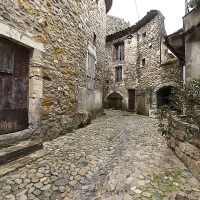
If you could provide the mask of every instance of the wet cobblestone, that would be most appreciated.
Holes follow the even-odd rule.
[[[200,200],[200,184],[192,175],[167,146],[165,140],[157,131],[157,120],[149,118],[145,116],[139,116],[135,114],[118,111],[111,111],[107,110],[105,115],[95,120],[88,126],[44,144],[45,156],[5,176],[0,179],[0,199],[5,200],[62,200],[68,200],[72,199],[77,200],[143,200],[147,199],[156,200],[175,200],[178,195],[190,199]]]

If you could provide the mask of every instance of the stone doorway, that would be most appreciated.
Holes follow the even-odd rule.
[[[28,128],[28,96],[29,86],[28,88],[29,82],[29,64],[30,50],[22,46],[1,38],[0,41],[0,101],[0,135],[3,134],[14,132],[26,129]]]
[[[140,94],[142,95],[138,95],[137,98],[137,114],[142,115],[146,115],[145,102],[145,94]]]
[[[115,92],[111,94],[107,97],[108,107],[109,108],[117,110],[122,110],[122,102],[123,98],[119,93]]]
[[[163,106],[166,105],[170,105],[170,100],[169,98],[171,94],[171,92],[173,88],[173,86],[165,86],[161,88],[157,91],[157,107],[158,109]]]
[[[135,109],[135,89],[128,89],[128,94],[129,98],[128,100],[128,104],[129,108],[128,106],[129,111],[134,111]]]

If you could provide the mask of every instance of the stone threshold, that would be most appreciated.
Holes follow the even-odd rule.
[[[38,159],[45,156],[46,155],[50,153],[42,149],[41,148],[43,146],[40,146],[40,151],[38,147],[37,152],[35,148],[35,152],[30,153],[30,151],[29,150],[29,154],[21,158],[18,157],[17,159],[10,162],[6,164],[0,166],[0,178],[14,171],[23,167],[32,162],[33,162]]]
[[[44,146],[43,145],[42,141],[36,140],[25,140],[27,141],[22,141],[17,144],[15,144],[9,147],[1,149],[0,152],[0,165],[3,165],[8,163],[19,158],[27,155],[34,152],[35,151],[40,149]]]

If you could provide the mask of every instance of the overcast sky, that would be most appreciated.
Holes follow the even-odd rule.
[[[168,35],[176,31],[181,28],[182,28],[182,17],[184,16],[185,10],[185,0],[136,0],[139,17],[139,19],[142,19],[147,13],[149,11],[153,9],[161,11],[162,13],[165,17],[165,27]],[[135,4],[135,0],[113,0],[113,5],[111,9],[108,14],[111,15],[118,17],[123,18],[131,23],[131,25],[135,24],[138,20],[137,12]]]

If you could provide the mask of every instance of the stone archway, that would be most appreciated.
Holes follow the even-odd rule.
[[[158,100],[157,94],[159,93],[159,90],[161,94],[163,92],[161,92],[163,87],[163,90],[164,88],[163,93],[164,95],[164,90],[171,87],[172,88],[177,87],[178,84],[174,82],[167,82],[169,83],[165,83],[157,85],[154,90],[152,96],[152,104],[151,109],[158,109],[158,105],[159,103],[157,102]]]
[[[170,98],[169,100],[171,93],[171,92],[173,88],[173,86],[165,86],[161,88],[157,91],[156,95],[157,93],[157,107],[158,109],[163,106],[166,105],[170,105]]]
[[[122,110],[122,102],[123,98],[119,93],[115,92],[112,93],[107,97],[108,107],[109,108],[117,110]]]

